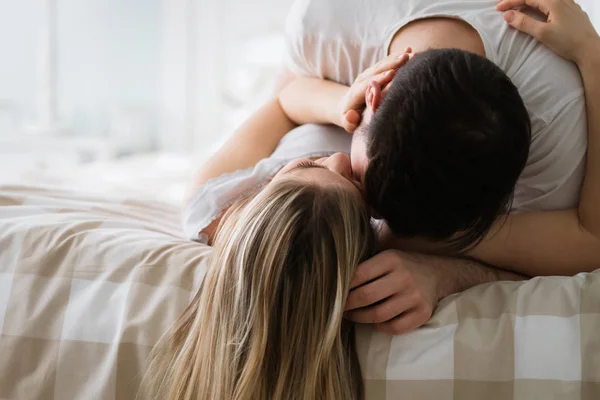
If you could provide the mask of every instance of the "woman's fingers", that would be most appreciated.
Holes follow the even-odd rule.
[[[528,34],[539,40],[539,37],[545,24],[528,16],[521,12],[513,9],[522,6],[529,6],[538,9],[547,15],[549,14],[550,10],[546,1],[544,0],[500,0],[497,5],[497,9],[500,11],[504,11],[504,18],[507,23],[514,28],[520,31]]]
[[[589,50],[597,46],[598,40],[598,35],[588,16],[577,3],[571,0],[501,0],[497,6],[498,10],[504,11],[504,18],[510,26],[522,32],[529,34],[547,46],[556,53],[567,59],[578,63],[585,59]],[[548,15],[547,21],[539,21],[513,8],[522,6],[527,5],[538,9]]]
[[[520,31],[528,34],[538,40],[541,40],[542,32],[546,27],[546,23],[537,20],[521,12],[513,10],[510,10],[504,13],[504,18],[507,23],[512,27]]]
[[[368,88],[371,84],[371,82],[377,82],[382,87],[384,87],[392,81],[395,73],[395,69],[390,69],[373,76],[367,80],[356,82],[351,88],[346,98],[346,102],[343,109],[346,112],[352,110],[358,110],[364,108],[365,102],[365,94]]]
[[[352,133],[355,131],[361,119],[361,116],[359,112],[355,110],[348,110],[344,115],[342,123],[342,128],[346,130],[347,132]]]
[[[350,110],[345,114],[346,120],[350,125],[357,125],[360,121],[360,114],[355,110]]]
[[[395,54],[387,57],[368,69],[361,73],[350,88],[345,97],[341,103],[341,124],[344,129],[352,134],[360,122],[361,117],[361,113],[365,106],[365,95],[370,85],[374,82],[378,83],[380,87],[384,87],[390,83],[394,77],[395,71],[404,65],[412,56],[412,49],[409,47],[405,49],[405,53],[400,55]]]
[[[383,73],[389,70],[394,70],[400,68],[404,64],[410,59],[410,54],[406,52],[403,54],[393,54],[378,62],[378,63],[362,72],[357,78],[355,82],[361,82],[368,81],[376,75]],[[411,50],[410,47],[406,49]]]
[[[500,11],[506,11],[518,7],[524,6],[528,6],[539,9],[542,12],[547,15],[550,13],[549,1],[545,0],[500,0],[497,5],[497,9]]]

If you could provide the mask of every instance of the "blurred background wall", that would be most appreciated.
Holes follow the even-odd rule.
[[[291,0],[0,0],[0,175],[16,176],[20,170],[45,169],[62,165],[67,168],[97,161],[123,160],[128,157],[153,154],[154,166],[160,155],[162,170],[184,162],[186,171],[196,166],[221,144],[240,122],[267,98],[272,89],[275,77],[280,69],[284,46],[284,24]],[[600,27],[600,5],[597,0],[584,0],[580,2]],[[149,171],[150,161],[129,170]],[[123,166],[114,169],[114,176],[123,175]],[[98,173],[107,174],[109,167],[105,165]]]
[[[207,153],[211,151],[236,124],[256,106],[267,93],[278,70],[283,49],[283,26],[291,0],[92,0],[0,0],[0,138],[8,148],[15,139],[63,137],[110,140],[109,150],[116,154],[157,150]]]

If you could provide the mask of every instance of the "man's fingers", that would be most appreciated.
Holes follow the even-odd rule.
[[[504,13],[504,18],[507,23],[514,28],[520,31],[528,34],[539,40],[540,40],[541,36],[546,24],[530,17],[518,11],[511,10]]]
[[[395,284],[388,279],[392,275],[385,275],[380,278],[351,290],[347,299],[345,311],[352,310],[369,306],[388,298],[401,291],[405,288],[401,285]]]
[[[399,315],[391,320],[374,325],[376,330],[392,335],[400,335],[416,329],[423,325],[429,320],[430,316],[423,308],[415,308]]]
[[[389,321],[396,317],[400,314],[415,307],[417,304],[415,296],[407,293],[402,293],[392,296],[378,304],[368,307],[358,309],[345,313],[346,318],[354,322],[375,324]]]
[[[392,265],[388,262],[381,262],[383,253],[380,254],[360,264],[355,271],[355,275],[350,288],[351,290],[366,283],[381,277],[389,273],[392,269]]]
[[[506,11],[518,7],[527,6],[538,9],[545,14],[548,15],[550,11],[549,6],[550,1],[546,0],[500,0],[497,5],[497,10],[502,11]]]

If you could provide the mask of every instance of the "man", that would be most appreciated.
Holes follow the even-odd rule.
[[[584,173],[587,131],[583,85],[577,66],[563,59],[531,37],[510,29],[493,1],[462,2],[457,0],[369,1],[297,1],[288,19],[289,66],[294,75],[317,77],[350,86],[372,63],[409,46],[417,53],[432,48],[456,48],[463,51],[428,52],[413,58],[405,67],[401,67],[388,89],[373,84],[366,90],[366,110],[353,138],[352,160],[354,173],[364,184],[369,202],[390,226],[383,234],[389,246],[431,252],[447,249],[445,242],[467,250],[466,255],[527,275],[571,274],[600,268],[600,240],[586,228],[581,208],[577,208]],[[374,257],[358,269],[354,289],[348,301],[349,318],[358,322],[376,323],[382,331],[401,334],[426,322],[439,298],[480,283],[500,279],[517,279],[516,275],[495,271],[471,261],[404,253],[391,250]],[[531,121],[531,147],[529,143],[527,120],[521,116],[522,105],[496,73],[497,93],[487,80],[472,77],[492,69],[483,57],[498,65],[517,87]],[[316,122],[342,123],[315,97],[309,114],[287,113],[295,123]],[[523,213],[497,220],[514,189],[511,210]],[[462,100],[456,93],[475,97],[464,98],[465,107],[474,109],[475,118],[455,104]],[[525,20],[522,13],[506,13],[512,24]],[[307,93],[316,93],[306,82],[302,82]],[[523,152],[528,150],[528,159],[523,171]],[[494,222],[493,232],[480,242]],[[405,96],[411,101],[407,106],[401,97]]]

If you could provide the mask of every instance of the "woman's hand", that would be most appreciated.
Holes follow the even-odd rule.
[[[498,11],[504,11],[504,17],[507,23],[516,29],[532,36],[550,48],[562,57],[572,61],[579,65],[589,52],[600,51],[600,37],[594,28],[588,16],[574,0],[500,0],[497,6]],[[530,17],[519,11],[512,9],[523,6],[528,6],[538,9],[547,15],[547,22],[542,22]]]
[[[412,56],[412,50],[409,46],[403,54],[392,54],[377,63],[360,74],[340,102],[338,106],[340,122],[337,124],[351,134],[360,123],[362,112],[365,106],[365,94],[370,84],[374,81],[378,82],[381,87],[385,87],[393,78],[396,70],[405,64]]]

